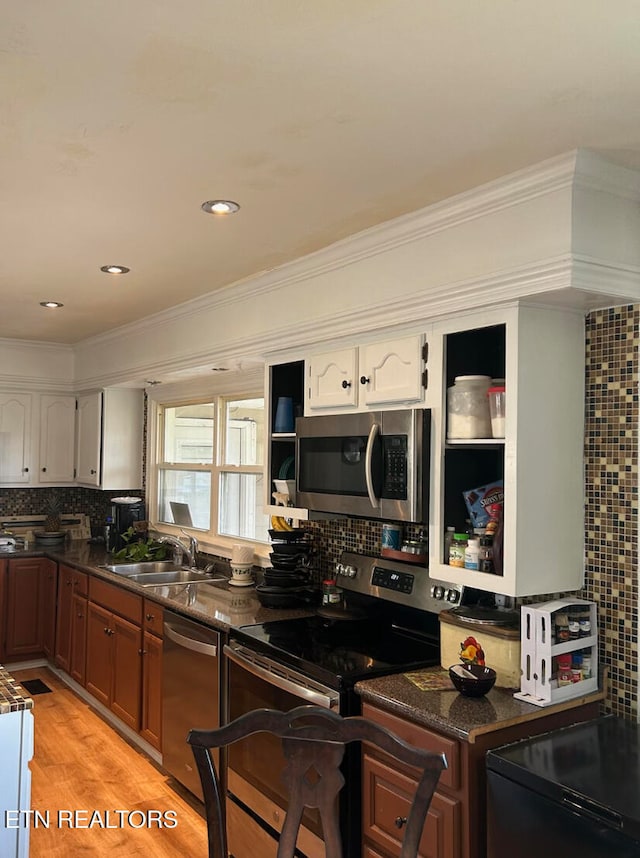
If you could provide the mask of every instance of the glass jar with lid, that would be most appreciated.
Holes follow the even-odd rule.
[[[448,421],[447,438],[454,439],[492,438],[492,434],[490,413],[487,393],[491,382],[491,377],[483,375],[455,376],[454,385],[447,389],[447,417]]]

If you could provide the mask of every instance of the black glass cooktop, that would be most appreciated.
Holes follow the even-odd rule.
[[[330,621],[318,616],[301,618],[241,627],[232,633],[232,637],[260,652],[332,687],[338,688],[349,687],[359,680],[438,664],[440,659],[439,642],[435,637],[427,637],[396,628],[390,624],[365,620]]]

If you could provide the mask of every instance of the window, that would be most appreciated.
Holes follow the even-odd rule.
[[[267,542],[268,518],[263,512],[264,402],[262,398],[218,397],[214,400],[178,405],[160,405],[158,412],[157,512],[159,522],[193,527],[213,535]]]

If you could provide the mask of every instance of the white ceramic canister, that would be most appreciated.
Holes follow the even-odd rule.
[[[454,439],[492,438],[492,432],[488,398],[487,394],[492,379],[488,376],[480,375],[455,376],[453,387],[449,387],[447,393],[447,415],[448,421],[447,438]]]

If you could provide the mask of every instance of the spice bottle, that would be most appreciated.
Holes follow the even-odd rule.
[[[559,643],[567,641],[570,639],[569,622],[568,614],[563,611],[555,614],[554,623],[555,628],[556,642]]]
[[[570,653],[557,655],[557,677],[558,685],[562,686],[571,684],[573,680],[572,673],[572,657]]]
[[[590,636],[592,632],[591,627],[591,613],[589,607],[581,609],[578,616],[579,628],[579,637],[586,637]]]
[[[469,537],[466,545],[464,557],[464,568],[472,570],[479,570],[479,537]]]
[[[489,536],[481,536],[479,542],[479,570],[486,573],[493,573],[494,569],[493,564],[493,549],[492,545],[493,539]]]
[[[450,549],[454,538],[455,528],[454,526],[448,526],[445,533],[444,540],[444,562],[448,564],[450,556]]]
[[[455,533],[452,544],[451,545],[449,559],[449,565],[462,568],[464,567],[465,555],[465,551],[467,543],[467,535],[463,533]]]
[[[342,600],[342,590],[337,587],[335,579],[325,579],[322,584],[322,605],[325,606],[331,605],[335,606],[340,604]]]
[[[570,608],[568,614],[569,638],[573,640],[577,639],[579,636],[579,620],[578,609]]]

